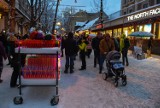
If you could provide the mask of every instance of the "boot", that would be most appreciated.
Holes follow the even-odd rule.
[[[65,69],[64,73],[68,73],[68,70]]]
[[[100,66],[99,74],[103,73],[102,72],[102,67]]]
[[[78,70],[85,70],[87,68],[83,66],[80,66],[82,67]]]
[[[74,73],[73,68],[73,66],[70,66],[70,72],[71,74]]]
[[[65,66],[65,70],[64,73],[68,73],[68,66]]]

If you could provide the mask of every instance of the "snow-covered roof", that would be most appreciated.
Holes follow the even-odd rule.
[[[87,22],[76,22],[76,25],[74,26],[82,26]]]
[[[93,24],[100,18],[96,18],[96,19],[89,21],[85,26],[80,29],[82,30],[86,30],[90,28],[92,25],[93,27]]]

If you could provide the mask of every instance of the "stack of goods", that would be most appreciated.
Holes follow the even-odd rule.
[[[56,55],[39,55],[35,56],[29,56],[27,57],[25,66],[22,69],[23,76],[24,78],[37,79],[35,78],[40,79],[49,79],[53,78],[51,79],[56,79],[57,66]],[[58,58],[58,78],[60,78],[60,58]]]
[[[29,48],[40,48],[45,47],[43,48],[50,47],[60,47],[60,40],[56,40],[54,36],[51,34],[43,35],[45,34],[41,31],[35,31],[37,30],[33,31],[30,33],[29,39],[23,40],[18,41],[18,46]]]
[[[19,45],[22,47],[31,48],[40,48],[45,47],[43,48],[50,47],[60,47],[60,41],[56,40],[33,40],[29,39],[27,40],[23,40],[19,41]]]

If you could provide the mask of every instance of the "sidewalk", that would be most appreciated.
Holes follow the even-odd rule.
[[[18,96],[19,90],[16,88],[10,88],[9,86],[12,69],[8,66],[6,66],[7,62],[4,63],[4,69],[2,75],[3,81],[0,85],[0,108],[160,108],[160,69],[160,61],[159,57],[153,55],[153,57],[147,59],[141,60],[137,60],[131,56],[129,56],[129,66],[124,68],[127,76],[128,84],[124,87],[120,85],[116,88],[113,83],[111,79],[104,81],[99,73],[98,68],[93,68],[93,54],[90,59],[87,58],[87,68],[85,71],[81,71],[77,70],[81,67],[81,61],[77,58],[75,62],[75,70],[74,68],[75,73],[71,74],[63,74],[64,69],[65,57],[62,58],[62,67],[61,78],[59,84],[59,95],[60,100],[58,106],[50,106],[50,100],[55,92],[54,87],[49,86],[47,87],[24,87],[22,90],[22,95],[24,103],[20,105],[13,105],[13,97]]]

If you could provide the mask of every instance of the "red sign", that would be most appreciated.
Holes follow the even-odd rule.
[[[103,24],[99,24],[95,27],[98,29],[103,27]]]

